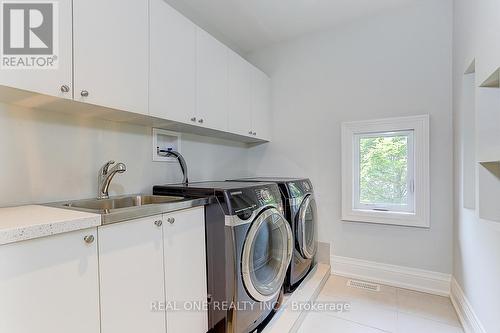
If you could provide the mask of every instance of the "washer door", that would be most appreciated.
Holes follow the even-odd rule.
[[[317,248],[316,233],[316,203],[313,195],[307,195],[302,202],[297,216],[296,227],[296,237],[301,255],[307,259],[312,259],[316,253]]]
[[[249,230],[244,244],[241,263],[242,267],[242,274],[244,285],[250,296],[257,301],[264,302],[274,299],[279,294],[285,278],[287,270],[291,260],[293,251],[293,236],[289,224],[280,212],[274,208],[269,208],[260,213],[253,222]]]

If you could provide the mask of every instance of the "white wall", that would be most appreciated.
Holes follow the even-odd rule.
[[[0,206],[47,202],[60,200],[95,197],[97,193],[97,172],[105,161],[112,159],[126,164],[128,170],[123,174],[116,175],[110,188],[110,194],[150,193],[154,184],[162,184],[181,181],[180,168],[174,163],[152,162],[151,144],[151,128],[101,120],[80,118],[76,116],[31,109],[25,109],[0,103],[0,155],[2,159],[0,166]],[[241,177],[247,175],[247,149],[245,145],[221,140],[189,135],[182,135],[182,152],[188,163],[189,174],[191,181],[223,179],[227,177]]]
[[[486,171],[476,163],[476,182],[475,209],[465,209],[463,205],[464,171],[463,164],[467,154],[464,150],[471,146],[467,136],[471,123],[468,119],[475,117],[476,144],[475,148],[477,161],[485,159],[500,159],[500,89],[478,88],[485,68],[490,67],[489,63],[491,59],[496,57],[496,67],[500,66],[500,28],[500,3],[496,0],[456,0],[454,11],[454,103],[455,135],[455,194],[456,198],[455,217],[454,264],[453,274],[463,290],[473,309],[487,332],[499,332],[500,289],[496,287],[500,278],[500,223],[479,218],[479,208],[482,201],[490,197],[499,204],[499,198],[497,194],[486,191],[478,191],[480,183],[477,176]],[[464,72],[474,58],[476,59],[476,69],[480,69],[475,76],[475,88],[472,92],[464,89],[470,89],[469,81],[474,79],[472,75],[464,76]],[[475,104],[469,101],[471,94],[475,94]],[[500,182],[496,181],[496,192],[500,190]],[[489,32],[485,33],[486,28]]]
[[[341,28],[308,36],[251,54],[249,58],[273,77],[274,138],[271,144],[253,148],[249,160],[249,172],[260,175],[285,175],[310,177],[315,187],[319,211],[319,240],[332,243],[332,254],[448,273],[452,271],[452,243],[453,177],[451,89],[452,35],[452,0],[421,0],[418,4],[387,12],[379,16],[354,22]],[[340,221],[341,195],[340,127],[342,121],[362,120],[385,117],[426,114],[431,114],[431,229],[423,229],[345,222]]]

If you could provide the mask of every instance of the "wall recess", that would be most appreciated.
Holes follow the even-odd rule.
[[[152,151],[153,161],[158,162],[173,162],[177,163],[177,159],[174,157],[166,157],[158,153],[158,149],[165,150],[172,150],[176,151],[181,152],[181,133],[156,128],[152,128]]]
[[[475,209],[476,205],[476,170],[477,164],[475,144],[476,146],[476,104],[475,93],[476,89],[475,60],[473,60],[466,70],[462,83],[462,101],[461,124],[463,136],[462,143],[462,152],[463,156],[462,160],[463,196],[463,207],[467,209]]]
[[[487,161],[479,163],[481,166],[479,170],[479,216],[483,219],[500,222],[500,206],[499,202],[500,194],[500,161]]]

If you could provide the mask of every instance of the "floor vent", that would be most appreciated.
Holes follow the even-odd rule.
[[[357,280],[348,280],[347,285],[348,287],[366,290],[377,292],[381,291],[380,290],[380,285],[363,281]]]

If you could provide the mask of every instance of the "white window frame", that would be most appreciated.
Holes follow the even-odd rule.
[[[429,150],[429,115],[382,119],[367,121],[347,122],[342,124],[342,220],[347,221],[409,226],[426,228],[430,227],[430,183]],[[409,134],[408,184],[409,202],[407,209],[397,209],[388,205],[379,206],[365,205],[359,203],[359,146],[360,138],[372,135],[376,136],[397,134],[399,132]]]

